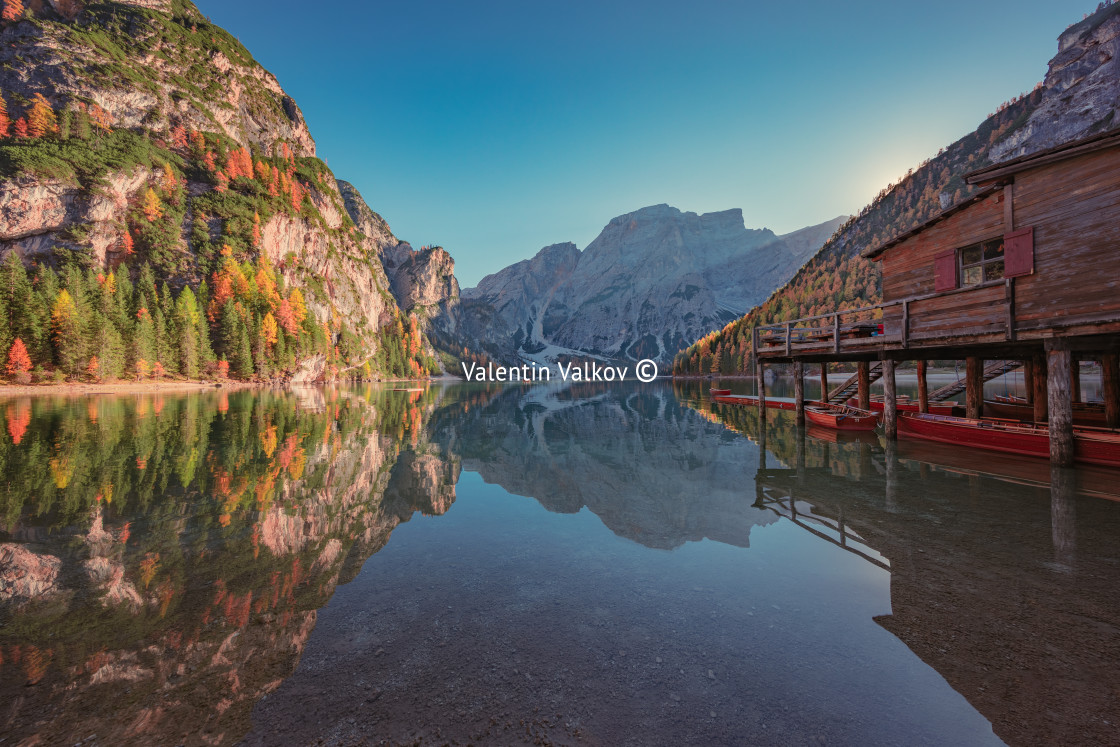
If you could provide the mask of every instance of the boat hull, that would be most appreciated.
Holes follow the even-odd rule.
[[[717,395],[713,393],[712,398],[716,403],[756,407],[758,406],[758,397],[754,395]],[[767,409],[795,410],[795,400],[787,398],[772,398],[768,397],[766,400]]]
[[[1018,402],[994,400],[984,400],[984,416],[1017,420],[1024,422],[1033,422],[1034,418],[1033,406],[1022,402]],[[1103,408],[1088,406],[1079,406],[1075,404],[1073,408],[1073,421],[1075,425],[1103,427],[1107,424]]]
[[[1046,426],[1002,423],[990,421],[901,413],[898,420],[898,431],[900,436],[915,438],[960,446],[1040,458],[1050,458],[1049,434]],[[1120,432],[1075,427],[1074,434],[1075,462],[1120,468]]]
[[[851,408],[828,408],[816,405],[806,407],[805,412],[806,420],[815,425],[840,431],[865,432],[874,430],[878,423],[878,415],[865,411],[859,414],[851,412]]]

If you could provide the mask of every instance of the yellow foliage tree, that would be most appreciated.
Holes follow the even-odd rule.
[[[261,332],[264,338],[266,345],[270,347],[276,344],[278,337],[278,325],[272,313],[268,312],[264,317],[261,324]]]
[[[145,195],[142,205],[142,211],[149,222],[154,222],[163,216],[163,206],[158,196],[154,190],[150,186]]]

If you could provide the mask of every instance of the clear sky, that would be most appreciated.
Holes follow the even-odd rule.
[[[416,245],[439,244],[451,251],[463,287],[554,242],[573,241],[583,249],[612,217],[660,202],[699,213],[742,207],[747,226],[783,233],[859,210],[886,184],[971,130],[1002,102],[1030,89],[1043,78],[1060,32],[1096,7],[1096,0],[940,0],[936,2],[752,2],[725,0],[421,0],[309,2],[292,0],[195,0],[202,11],[237,36],[300,104],[322,156],[340,178],[353,182],[399,237]]]

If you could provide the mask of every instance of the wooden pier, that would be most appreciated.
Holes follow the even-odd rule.
[[[983,382],[1022,367],[1035,422],[1048,424],[1051,461],[1068,467],[1074,460],[1073,404],[1080,401],[1079,361],[1094,360],[1101,366],[1105,419],[1110,429],[1120,425],[1120,132],[1095,136],[975,171],[965,178],[976,191],[931,220],[887,242],[864,251],[862,255],[882,264],[883,303],[754,328],[753,341],[759,384],[759,405],[765,407],[765,365],[793,363],[798,423],[804,420],[803,378],[807,366],[819,365],[822,388],[829,398],[846,401],[854,388],[860,409],[869,407],[871,379],[882,379],[885,392],[883,424],[888,439],[896,438],[898,417],[895,369],[901,361],[917,361],[919,412],[924,412],[944,394],[927,390],[926,363],[931,360],[965,360],[965,415],[983,417]],[[829,390],[827,366],[833,362],[856,362],[856,380]]]

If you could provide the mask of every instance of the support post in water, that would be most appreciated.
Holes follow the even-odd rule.
[[[793,365],[795,407],[796,417],[796,424],[799,426],[805,426],[804,393],[804,364],[800,361],[795,361]]]
[[[870,364],[866,361],[859,361],[857,371],[857,394],[858,408],[866,410],[870,410]]]
[[[966,417],[975,419],[981,417],[983,404],[983,359],[974,356],[966,358]]]
[[[917,364],[918,404],[920,413],[928,413],[929,409],[927,377],[927,362],[924,360],[919,360]]]
[[[760,420],[765,420],[766,412],[766,400],[764,366],[760,360],[756,365],[757,385],[757,393],[758,407]]]
[[[1048,418],[1048,369],[1046,355],[1035,356],[1034,363],[1032,367],[1033,371],[1032,381],[1033,385],[1032,400],[1034,409],[1033,418],[1036,423],[1046,422]]]
[[[1120,427],[1120,359],[1115,353],[1108,353],[1101,358],[1101,379],[1102,393],[1105,405],[1105,415],[1107,427],[1112,428]]]
[[[828,387],[828,362],[821,362],[820,375],[821,392],[820,402],[827,402],[829,390]]]
[[[1067,349],[1049,349],[1046,354],[1048,364],[1047,379],[1048,385],[1049,433],[1051,458],[1052,464],[1061,467],[1073,466],[1074,447],[1070,377],[1071,373],[1071,352]]]
[[[888,440],[892,441],[897,438],[897,397],[896,388],[895,361],[889,358],[882,361],[884,388],[884,413],[883,422],[885,435]]]

